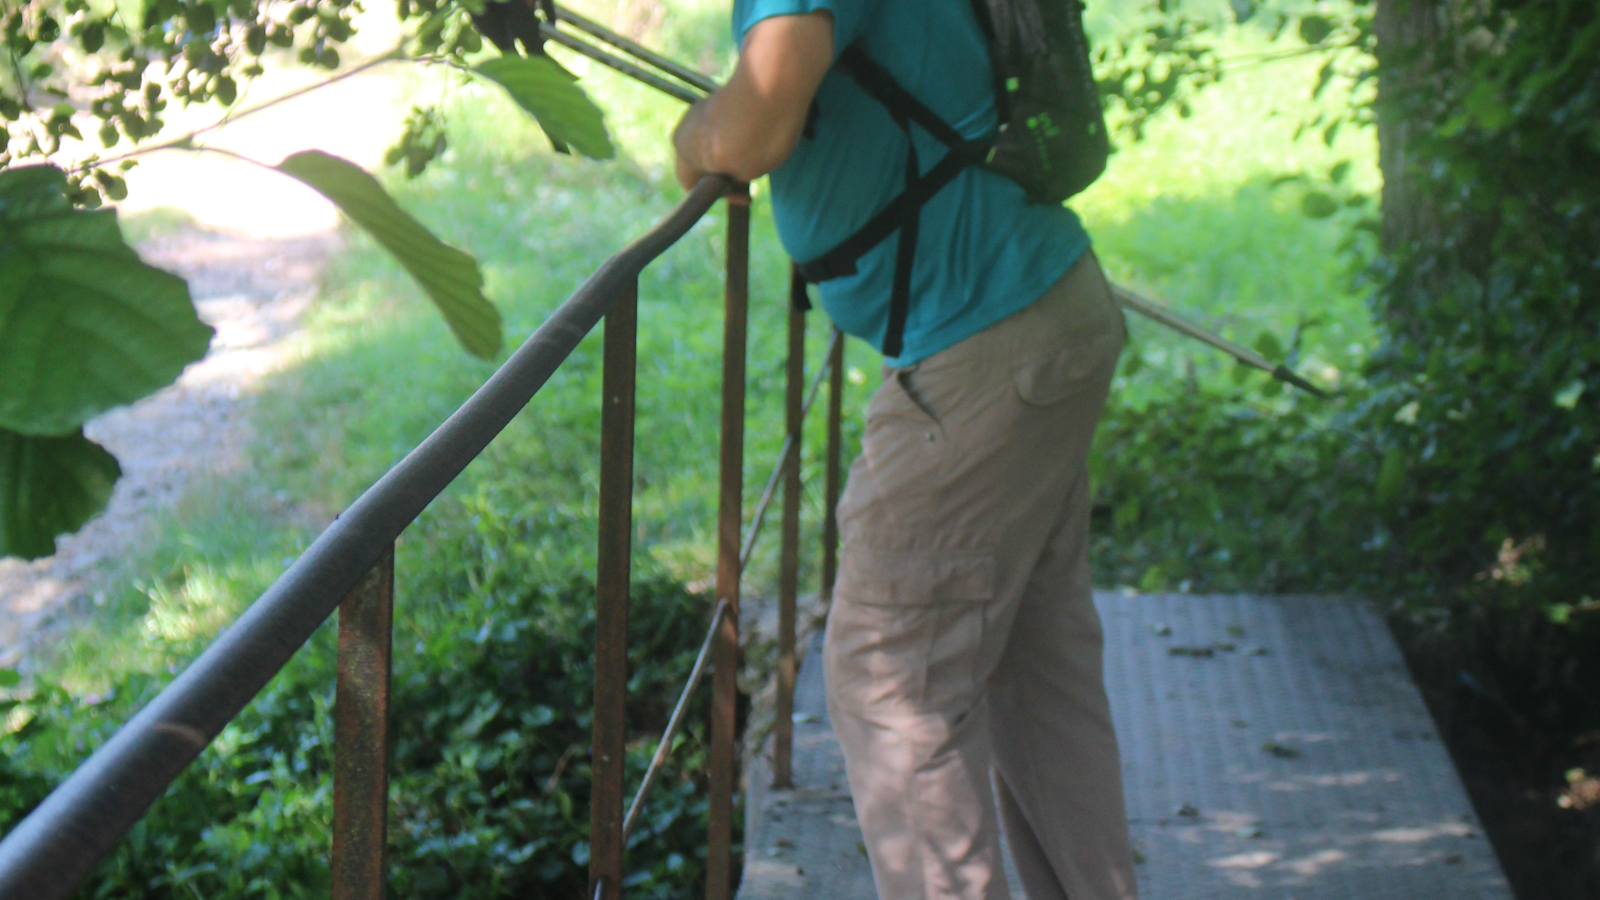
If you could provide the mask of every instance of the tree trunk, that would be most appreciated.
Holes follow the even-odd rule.
[[[1393,253],[1414,241],[1437,237],[1441,231],[1437,211],[1417,183],[1419,168],[1410,146],[1416,133],[1433,125],[1435,116],[1427,109],[1436,93],[1431,88],[1435,77],[1436,55],[1452,12],[1453,0],[1377,0],[1374,21],[1378,60],[1377,119],[1380,167],[1384,181],[1381,200],[1382,222],[1382,250]]]

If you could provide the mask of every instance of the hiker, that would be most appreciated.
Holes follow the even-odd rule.
[[[837,327],[884,351],[884,378],[869,404],[862,453],[853,463],[838,511],[842,558],[823,650],[829,713],[840,743],[880,898],[1006,898],[1000,843],[1002,824],[1029,900],[1123,900],[1136,897],[1117,746],[1103,681],[1101,624],[1092,601],[1087,551],[1090,488],[1085,459],[1127,331],[1078,217],[1059,203],[1030,203],[1023,186],[983,165],[981,150],[996,132],[1001,94],[991,68],[988,16],[967,0],[736,0],[732,21],[740,58],[728,85],[690,109],[674,133],[678,180],[688,189],[706,172],[749,181],[771,173],[772,206],[780,237]],[[866,228],[898,195],[931,188],[923,203],[896,206],[892,228]]]

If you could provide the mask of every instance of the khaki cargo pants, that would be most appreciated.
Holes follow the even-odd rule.
[[[1041,298],[1017,314],[916,365],[889,372],[869,405],[862,455],[853,463],[838,513],[843,543],[841,568],[826,634],[824,661],[830,716],[844,751],[851,789],[881,900],[1010,897],[1001,864],[999,822],[1003,824],[1028,900],[1119,900],[1136,897],[1116,741],[1103,681],[1101,624],[1092,601],[1086,539],[1090,501],[1086,456],[1127,331],[1097,262],[1089,252]]]

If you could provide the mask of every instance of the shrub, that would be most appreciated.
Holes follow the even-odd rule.
[[[389,885],[394,896],[469,898],[580,896],[587,882],[594,617],[593,585],[575,579],[563,585],[486,596],[467,593],[447,615],[398,617],[393,689]],[[81,897],[326,897],[331,836],[334,631],[330,623],[215,741],[90,878]],[[57,687],[39,686],[12,710],[21,727],[0,738],[0,834],[7,830],[162,684],[156,678],[128,675],[106,699],[84,704]],[[659,579],[636,584],[630,624],[629,784],[637,785],[698,650],[711,605],[707,597]],[[684,896],[703,890],[706,801],[703,692],[695,716],[679,740],[629,847],[627,882],[634,897]]]

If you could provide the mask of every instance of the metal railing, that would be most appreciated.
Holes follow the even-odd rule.
[[[589,332],[604,318],[589,896],[620,899],[625,843],[710,658],[713,675],[707,900],[728,900],[732,891],[733,808],[736,785],[735,716],[740,574],[781,472],[783,483],[775,785],[789,784],[798,576],[801,424],[826,372],[830,383],[822,590],[830,593],[836,565],[843,343],[836,330],[808,397],[804,388],[804,313],[790,310],[786,435],[775,472],[742,543],[742,481],[750,197],[746,186],[707,176],[652,230],[603,264],[450,418],[343,512],[242,616],[0,842],[0,900],[65,900],[178,777],[286,663],[335,609],[339,609],[336,683],[332,895],[335,900],[380,900],[385,893],[390,679],[395,540],[519,413]],[[716,605],[701,654],[640,788],[624,816],[626,652],[631,550],[638,281],[640,273],[724,197],[728,200]]]

